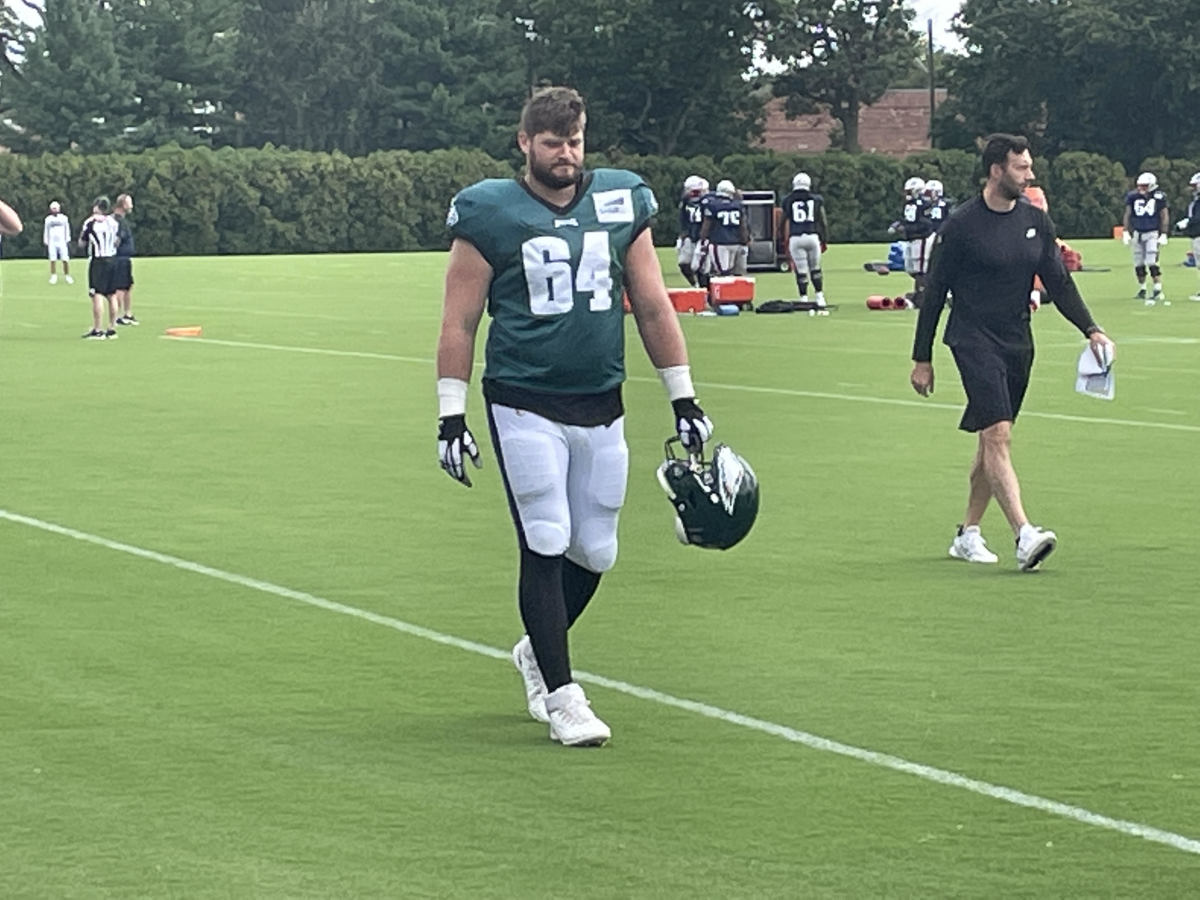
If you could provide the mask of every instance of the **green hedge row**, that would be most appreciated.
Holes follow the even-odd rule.
[[[0,196],[24,217],[25,231],[4,241],[4,256],[41,256],[41,226],[50,200],[58,199],[77,233],[97,195],[130,192],[135,200],[133,223],[138,255],[182,255],[408,251],[446,246],[445,217],[449,199],[458,187],[486,177],[511,177],[514,168],[479,151],[449,150],[428,152],[386,151],[354,159],[344,155],[274,149],[182,149],[171,147],[136,154],[0,156]]]
[[[41,222],[50,199],[58,199],[78,230],[96,194],[128,191],[135,196],[134,222],[138,255],[186,255],[401,251],[440,249],[448,244],[443,222],[449,198],[460,188],[484,177],[509,177],[516,171],[510,161],[498,161],[477,150],[383,151],[360,157],[267,148],[259,149],[162,148],[137,154],[0,156],[0,195],[24,217],[26,230],[4,242],[4,256],[41,256]],[[674,242],[677,218],[674,212],[684,177],[697,172],[710,180],[729,178],[742,189],[771,189],[786,194],[795,171],[806,170],[826,200],[833,242],[879,242],[887,240],[886,225],[898,216],[904,179],[912,175],[941,178],[950,197],[963,199],[978,188],[977,157],[963,151],[927,151],[902,160],[866,154],[827,153],[813,156],[762,153],[725,157],[666,158],[614,155],[589,157],[589,165],[617,165],[639,171],[654,189],[663,208],[653,231],[659,245]],[[1071,152],[1034,166],[1049,198],[1052,215],[1064,237],[1106,237],[1122,217],[1123,197],[1136,173],[1126,173],[1121,165],[1094,154]],[[1145,160],[1142,168],[1154,171],[1178,211],[1190,197],[1187,182],[1200,160]]]

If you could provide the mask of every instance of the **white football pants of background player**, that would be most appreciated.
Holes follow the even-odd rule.
[[[740,244],[724,245],[711,244],[710,249],[711,257],[707,271],[712,275],[743,275],[747,273],[748,247]]]
[[[693,260],[696,255],[698,242],[689,237],[682,237],[677,246],[677,262],[679,266],[693,268]]]
[[[932,247],[932,240],[936,238],[936,234],[928,238],[924,238],[907,241],[903,243],[905,269],[906,273],[913,276],[926,274],[928,267],[929,251]]]
[[[70,257],[68,244],[63,241],[52,241],[47,244],[47,249],[48,259],[52,262],[60,260],[66,262],[70,262]]]
[[[793,266],[794,274],[808,277],[809,273],[821,271],[821,257],[820,240],[817,234],[813,233],[793,235],[789,238],[788,250]]]
[[[1134,266],[1152,266],[1158,264],[1159,252],[1159,231],[1153,231],[1135,232],[1132,237],[1131,245]]]
[[[602,573],[612,568],[617,556],[617,525],[626,492],[628,473],[628,450],[624,438],[623,417],[606,426],[578,426],[561,424],[528,411],[492,404],[489,408],[498,441],[504,480],[517,515],[526,546],[532,552],[546,557],[563,556],[592,573]]]

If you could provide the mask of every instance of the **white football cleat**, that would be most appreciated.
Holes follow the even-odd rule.
[[[1055,532],[1031,525],[1022,530],[1022,536],[1016,540],[1016,558],[1021,570],[1026,572],[1036,570],[1046,558],[1056,549],[1057,539]]]
[[[987,548],[986,541],[982,537],[979,526],[960,526],[957,534],[948,551],[951,557],[977,563],[993,564],[998,562],[998,556]]]
[[[64,276],[65,282],[68,284],[72,284],[75,282],[74,281],[73,277],[68,274]]]
[[[574,682],[570,682],[545,696],[545,708],[549,716],[550,738],[567,746],[601,746],[611,738],[610,728],[593,713],[581,686]]]
[[[511,657],[514,665],[523,677],[528,711],[531,717],[537,721],[547,724],[550,720],[544,703],[548,692],[528,635],[525,635],[512,649]]]
[[[57,275],[51,275],[49,278],[49,284],[53,285],[57,283]]]

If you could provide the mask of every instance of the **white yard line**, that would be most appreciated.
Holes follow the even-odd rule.
[[[772,394],[776,395],[945,410],[961,410],[963,404],[948,404],[927,400],[909,400],[849,394],[712,382],[696,382],[700,387],[738,392]],[[163,336],[164,340],[191,343],[308,354],[364,358],[422,364],[432,366],[435,362],[430,358],[409,357],[390,354],[249,342],[218,340],[206,338],[180,338]],[[1103,425],[1200,433],[1200,425],[1065,414],[1022,410],[1022,417]],[[630,382],[657,383],[657,379],[629,375]]]
[[[1091,826],[1158,843],[1180,851],[1200,855],[1200,841],[1136,821],[1113,818],[1079,807],[888,754],[844,743],[770,721],[611,678],[575,670],[575,679],[651,702],[782,739],[818,751],[827,752],[1018,806],[1029,808]],[[301,591],[103,537],[28,516],[0,509],[0,519],[257,591],[386,627],[419,638],[509,663],[509,652]]]

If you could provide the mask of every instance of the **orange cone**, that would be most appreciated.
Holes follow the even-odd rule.
[[[202,326],[187,326],[183,327],[166,328],[165,335],[173,337],[200,337],[202,333]]]

